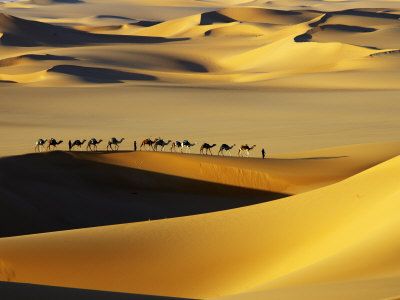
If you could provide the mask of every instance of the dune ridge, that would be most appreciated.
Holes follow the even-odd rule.
[[[25,155],[0,159],[1,176],[6,178],[0,188],[1,204],[5,207],[0,217],[0,236],[8,236],[79,228],[137,221],[161,219],[217,211],[280,199],[294,194],[298,194],[337,182],[382,162],[399,154],[398,143],[363,145],[321,150],[308,153],[292,154],[269,160],[222,157],[207,157],[196,155],[182,155],[169,153],[133,152],[99,154],[80,152],[63,153],[59,152]],[[45,194],[37,194],[37,189],[46,190]],[[19,184],[24,184],[24,192],[18,189]],[[31,179],[36,178],[40,183]]]

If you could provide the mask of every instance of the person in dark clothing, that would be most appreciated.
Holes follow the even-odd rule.
[[[262,154],[262,158],[265,159],[266,153],[265,149],[263,147],[261,152]]]
[[[137,143],[135,139],[134,144],[134,151],[137,151]]]

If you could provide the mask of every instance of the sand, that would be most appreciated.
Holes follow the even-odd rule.
[[[23,0],[0,3],[0,298],[115,299],[394,299],[400,298],[399,187],[400,148],[399,131],[400,4],[396,1],[262,0],[117,0],[111,3],[105,0]],[[132,152],[134,143],[150,137],[174,141],[187,139],[196,144],[190,154],[151,151]],[[103,139],[98,152],[85,152],[85,147],[68,152],[68,140],[93,138]],[[55,152],[33,153],[36,139],[53,137],[63,141]],[[125,138],[118,152],[106,152],[107,141],[112,137]],[[215,145],[212,156],[198,156],[200,145],[206,142]],[[249,158],[237,156],[239,145],[256,145]],[[223,142],[233,146],[232,157],[215,155]],[[263,147],[267,152],[267,160],[260,159]]]
[[[361,282],[392,282],[397,280],[399,263],[398,256],[398,170],[399,158],[396,157],[339,182],[279,200],[233,209],[184,217],[66,231],[0,239],[0,252],[3,280],[72,287],[144,294],[196,298],[212,298],[236,294],[241,299],[253,299],[253,294],[261,299],[270,293],[295,294],[297,289],[318,285],[314,293],[339,293],[333,286],[356,286],[372,290],[381,298],[394,296],[400,292],[398,285],[388,284],[376,291],[374,285]],[[131,165],[130,155],[122,153],[103,158],[96,155],[92,158],[106,163]],[[365,293],[345,294],[348,299],[364,299]],[[162,154],[167,162],[168,155]]]

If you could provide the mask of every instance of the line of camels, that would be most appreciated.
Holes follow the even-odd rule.
[[[166,147],[170,145],[170,152],[175,152],[179,151],[182,153],[191,153],[191,148],[196,145],[196,143],[192,143],[187,140],[179,141],[172,141],[170,140],[166,141],[161,138],[151,139],[152,138],[147,138],[142,141],[139,150],[143,149],[147,151],[151,150],[156,151],[164,151]],[[73,151],[76,148],[82,149],[82,147],[87,141],[86,149],[88,151],[98,151],[98,145],[104,141],[101,139],[92,138],[89,140],[84,139],[82,140],[69,140],[68,145],[69,151]],[[45,139],[40,138],[36,141],[34,149],[36,153],[46,149],[49,151],[57,149],[57,146],[63,143],[63,140],[56,140],[55,138]],[[119,151],[119,145],[126,139],[124,138],[118,139],[114,137],[108,140],[106,151]],[[238,152],[238,156],[244,156],[249,157],[251,151],[257,146],[255,145],[250,146],[247,144],[239,146]],[[213,155],[212,149],[218,144],[203,143],[200,147],[200,154],[208,155]],[[231,151],[237,144],[230,145],[226,144],[222,144],[219,149],[218,155],[223,155],[226,153],[231,157]],[[134,143],[134,150],[137,151],[136,140]]]

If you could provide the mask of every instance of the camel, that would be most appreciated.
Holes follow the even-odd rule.
[[[170,150],[172,153],[172,151],[176,152],[176,148],[180,149],[182,154],[183,146],[182,142],[178,141],[176,141],[172,143]]]
[[[125,139],[126,138],[121,138],[121,140],[118,140],[118,139],[114,137],[112,138],[108,141],[108,144],[106,150],[107,148],[107,152],[109,148],[112,151],[118,151],[119,147],[119,144],[123,142]],[[115,147],[115,149],[112,148],[113,144]]]
[[[47,150],[51,150],[51,148],[52,146],[54,150],[57,146],[58,145],[64,142],[62,141],[64,140],[57,141],[56,139],[52,138],[51,138],[48,143]]]
[[[71,150],[76,146],[78,146],[80,149],[82,146],[86,141],[86,139],[82,140],[84,141],[76,140],[73,142],[72,143],[70,139],[68,143],[69,147],[69,151],[73,151]]]
[[[44,146],[47,141],[47,139],[44,139],[40,138],[36,141],[35,146],[34,148],[35,152],[40,152],[40,148],[41,146],[44,150],[45,148]]]
[[[215,144],[213,144],[211,145],[207,143],[203,143],[203,144],[200,149],[200,154],[204,154],[204,150],[205,150],[205,154],[206,156],[209,151],[211,156],[212,154],[213,156],[211,149],[217,145]]]
[[[184,140],[182,143],[182,147],[185,148],[186,148],[186,153],[190,153],[191,151],[191,147],[192,147],[196,145],[196,143],[191,143],[187,140]]]
[[[169,145],[171,142],[171,140],[169,140],[166,142],[162,139],[157,139],[155,143],[154,144],[153,148],[156,152],[158,148],[158,146],[161,146],[161,151],[163,151],[165,146]]]
[[[242,154],[242,152],[244,152],[248,155],[245,156],[249,157],[250,155],[250,151],[254,149],[257,146],[255,145],[251,146],[251,147],[247,144],[240,146],[238,153],[238,156],[244,156],[240,154]]]
[[[231,154],[230,150],[236,146],[235,144],[231,146],[230,146],[227,144],[222,144],[218,153],[218,155],[222,154],[223,156],[223,151],[227,152],[229,155],[230,157],[231,155]]]
[[[97,150],[97,145],[101,143],[103,141],[102,139],[98,140],[95,139],[97,138],[93,138],[89,140],[87,144],[86,150],[88,150],[93,151],[94,148],[94,151],[98,151]],[[93,145],[93,149],[92,148]]]
[[[142,150],[142,147],[145,147],[145,150],[149,150],[151,147],[154,151],[153,145],[157,142],[158,139],[156,138],[155,140],[151,140],[151,138],[147,138],[143,140],[140,147],[140,150]]]

